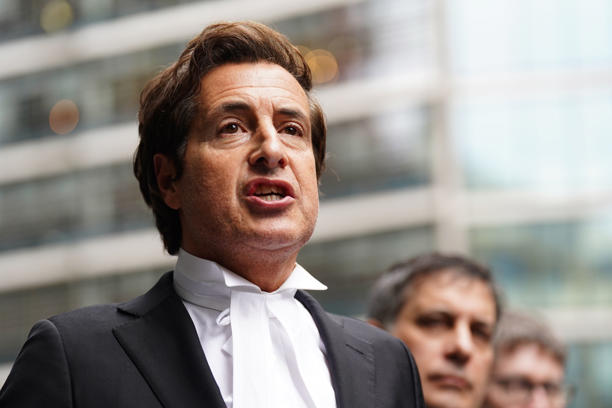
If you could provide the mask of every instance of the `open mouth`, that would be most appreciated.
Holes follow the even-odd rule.
[[[260,198],[265,201],[277,201],[283,199],[286,195],[284,191],[276,186],[270,186],[260,185],[255,188],[253,195]]]
[[[267,202],[272,202],[281,201],[288,197],[293,197],[293,191],[290,184],[281,180],[258,179],[250,182],[247,186],[247,196],[256,197],[261,200]]]
[[[471,382],[462,376],[449,374],[433,374],[427,377],[429,380],[444,388],[451,388],[461,390],[470,390],[472,387]]]

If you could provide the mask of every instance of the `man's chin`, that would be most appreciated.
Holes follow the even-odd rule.
[[[479,406],[473,402],[472,395],[455,389],[442,388],[436,387],[433,391],[429,392],[429,398],[426,392],[426,402],[428,408],[474,408]]]
[[[262,251],[297,251],[308,242],[312,233],[308,231],[304,232],[288,231],[284,229],[263,229],[265,230],[256,231],[249,240],[249,246]]]
[[[265,220],[256,223],[252,231],[253,243],[256,246],[260,246],[264,249],[270,249],[270,250],[287,248],[296,246],[300,249],[310,238],[314,230],[314,225],[297,225],[293,222],[282,220]]]

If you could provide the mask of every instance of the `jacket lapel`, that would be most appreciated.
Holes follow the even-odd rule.
[[[180,299],[174,292],[172,285],[172,274],[168,273],[146,294],[130,302],[118,306],[119,310],[136,316],[136,318],[115,328],[113,333],[129,357],[140,371],[163,406],[167,408],[174,407],[187,408],[216,407],[223,408],[225,405],[205,357],[192,322]]]
[[[329,366],[333,385],[336,395],[336,403],[338,408],[375,407],[374,397],[375,375],[374,356],[372,345],[346,332],[340,318],[336,319],[325,312],[319,303],[304,291],[297,291],[296,297],[307,309],[311,313],[326,348],[326,356]]]

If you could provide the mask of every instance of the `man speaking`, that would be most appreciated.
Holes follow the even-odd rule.
[[[167,252],[178,255],[176,267],[143,296],[122,304],[90,307],[40,321],[34,326],[0,394],[0,407],[262,407],[423,407],[422,392],[414,360],[402,342],[357,320],[328,315],[304,290],[320,290],[326,287],[296,263],[297,254],[313,233],[318,211],[318,179],[324,164],[326,129],[321,107],[310,97],[311,75],[305,60],[284,36],[258,23],[212,24],[189,43],[177,62],[156,76],[143,90],[139,115],[140,140],[133,167],[146,203],[151,207]]]

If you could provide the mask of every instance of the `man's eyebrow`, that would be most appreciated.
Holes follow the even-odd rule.
[[[278,111],[279,114],[285,116],[295,118],[300,121],[306,122],[310,118],[300,110],[289,108],[280,108]]]
[[[215,111],[229,112],[236,111],[247,111],[253,109],[248,103],[240,101],[229,101],[231,102],[226,102],[212,109]],[[285,116],[295,117],[301,119],[306,119],[309,117],[300,110],[288,107],[283,107],[278,109],[278,113]]]
[[[495,326],[495,322],[490,322],[485,320],[479,319],[474,319],[471,324],[477,326],[481,326],[485,327],[490,328]]]
[[[432,308],[423,307],[425,308],[421,308],[417,309],[418,314],[421,315],[440,315],[446,317],[454,317],[454,314],[450,311],[446,309],[436,308],[432,309]]]
[[[220,105],[213,109],[213,111],[226,112],[243,111],[247,111],[251,109],[251,107],[246,102],[236,101],[232,101],[230,102],[226,102]]]

